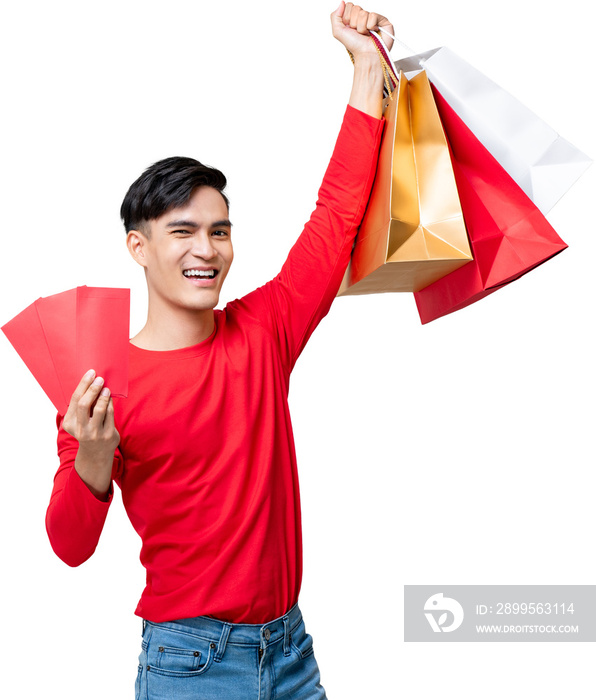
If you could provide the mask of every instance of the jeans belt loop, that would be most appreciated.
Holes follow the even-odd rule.
[[[283,616],[284,632],[283,650],[284,656],[290,656],[290,623],[289,619],[287,615]]]
[[[232,624],[225,622],[222,627],[222,631],[220,637],[214,657],[214,662],[221,662],[226,648],[228,638],[230,633],[232,629]]]

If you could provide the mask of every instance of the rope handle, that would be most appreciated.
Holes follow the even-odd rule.
[[[397,86],[399,81],[395,67],[392,61],[387,48],[380,35],[372,31],[370,37],[374,44],[378,54],[383,70],[387,91],[390,96]]]
[[[385,90],[391,98],[392,93],[397,85],[397,79],[392,69],[388,65],[383,55],[376,44],[373,40],[379,56],[383,72],[385,89]],[[354,62],[354,58],[352,53],[348,50],[348,53],[353,64]]]
[[[392,94],[396,87],[399,81],[392,61],[387,48],[380,35],[372,31],[369,37],[371,39],[379,56],[383,72],[385,88],[386,92],[392,100]],[[354,55],[347,49],[350,59],[354,64]],[[387,35],[392,36],[388,31],[384,30]]]
[[[391,38],[396,43],[400,45],[404,48],[408,56],[415,56],[418,52],[411,48],[406,44],[396,37],[392,35],[389,31],[385,29],[381,26],[378,26],[379,31],[385,34]]]

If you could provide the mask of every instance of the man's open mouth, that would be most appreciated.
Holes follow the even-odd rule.
[[[218,270],[212,269],[208,270],[190,269],[183,271],[183,275],[188,278],[199,278],[212,279],[218,274]]]

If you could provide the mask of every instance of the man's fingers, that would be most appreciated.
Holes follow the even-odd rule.
[[[70,405],[76,405],[80,399],[84,394],[95,379],[95,372],[93,369],[89,369],[83,376],[80,381],[72,395],[70,401]]]
[[[393,35],[395,30],[389,20],[384,16],[375,12],[369,12],[365,10],[360,6],[350,2],[346,3],[342,3],[332,15],[332,23],[334,26],[334,37],[339,38],[338,32],[343,28],[349,28],[353,29],[362,35],[370,35],[371,31],[383,27]],[[390,50],[393,44],[393,40],[385,34],[383,38],[386,47]]]
[[[95,371],[90,370],[82,379],[72,397],[69,407],[62,424],[63,428],[78,441],[80,446],[85,445],[85,450],[98,451],[113,450],[117,447],[119,440],[119,435],[115,427],[114,410],[110,390],[104,386],[104,378],[95,376]]]
[[[114,408],[112,399],[110,396],[108,399],[104,422],[104,428],[109,431],[113,430],[116,433],[115,425]],[[116,432],[117,435],[117,442],[119,442],[119,436]]]
[[[369,19],[367,26],[369,30],[374,29],[377,27],[382,27],[393,36],[395,36],[395,31],[393,26],[387,18],[379,14],[371,13]],[[393,45],[393,39],[384,32],[381,32],[382,39],[388,50],[390,51]]]
[[[352,3],[348,3],[349,12],[344,13],[344,22],[352,28],[357,29],[358,22],[362,11],[361,7],[357,5],[353,5]]]
[[[83,395],[79,399],[76,408],[77,419],[78,419],[82,426],[87,422],[92,414],[93,407],[103,387],[104,381],[102,377],[95,377]]]
[[[346,3],[342,0],[341,0],[339,5],[335,11],[331,14],[332,21],[342,20],[341,19],[345,10],[345,7]]]
[[[71,397],[67,411],[65,415],[63,425],[65,430],[74,436],[76,429],[76,424],[80,421],[81,411],[80,405],[83,397],[92,385],[96,378],[96,374],[94,370],[90,369],[82,377]],[[88,421],[88,413],[87,418]]]
[[[361,34],[369,35],[368,27],[369,13],[365,12],[366,11],[362,11],[358,14],[357,21],[356,30]]]
[[[90,421],[100,424],[104,423],[109,405],[111,404],[110,391],[107,387],[102,387],[95,402],[91,407],[90,416]]]
[[[369,31],[374,30],[380,26],[384,27],[388,24],[388,20],[383,16],[377,13],[368,13],[366,27]]]

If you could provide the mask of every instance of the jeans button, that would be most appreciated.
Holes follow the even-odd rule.
[[[270,639],[271,633],[269,629],[267,627],[264,631],[264,637],[266,641],[269,641]]]

